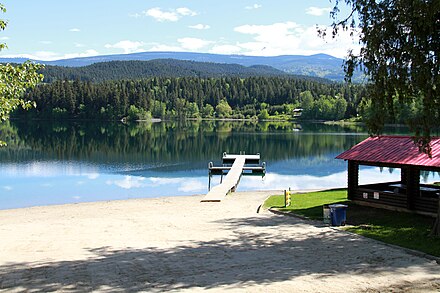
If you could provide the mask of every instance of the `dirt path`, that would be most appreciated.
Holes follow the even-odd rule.
[[[365,238],[331,228],[294,218],[275,215],[265,212],[257,214],[256,210],[267,196],[268,192],[235,193],[220,203],[200,203],[201,196],[103,202],[0,211],[0,290],[44,292],[51,291],[89,291],[130,292],[195,291],[292,292],[379,292],[394,288],[394,292],[440,292],[440,266],[433,261],[418,257]]]

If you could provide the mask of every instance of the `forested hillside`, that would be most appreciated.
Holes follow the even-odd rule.
[[[96,63],[88,66],[80,67],[47,66],[40,71],[45,77],[44,81],[49,83],[58,80],[74,80],[100,82],[110,80],[133,79],[138,79],[152,77],[200,77],[204,78],[211,77],[241,77],[264,76],[286,76],[287,73],[268,66],[257,65],[248,67],[236,64],[227,64],[189,61],[170,59],[158,59],[149,61],[116,61]]]
[[[361,99],[365,96],[364,87],[329,82],[325,83],[302,78],[282,77],[250,77],[246,78],[232,77],[211,78],[189,77],[154,77],[145,79],[108,81],[102,82],[58,80],[48,84],[43,84],[28,92],[26,98],[36,102],[38,107],[27,112],[20,111],[15,115],[37,118],[64,119],[68,118],[83,119],[147,119],[151,117],[164,118],[209,118],[213,117],[224,118],[258,118],[265,119],[272,115],[283,115],[286,119],[294,117],[294,108],[304,108],[302,119],[320,119],[333,120],[355,116]]]
[[[204,53],[186,52],[143,52],[139,53],[114,55],[107,55],[88,57],[83,57],[50,61],[33,60],[40,64],[68,67],[83,67],[98,63],[108,63],[112,61],[131,61],[135,60],[142,61],[147,61],[161,59],[188,60],[198,62],[204,62],[222,64],[236,64],[244,66],[257,66],[261,65],[268,66],[289,74],[319,77],[342,82],[344,79],[343,60],[326,54],[318,54],[309,56],[295,55],[271,56],[224,55]],[[0,58],[0,63],[22,63],[27,59],[15,58]],[[358,71],[353,79],[361,81],[361,76]]]

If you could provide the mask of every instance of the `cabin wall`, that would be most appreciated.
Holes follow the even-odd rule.
[[[379,167],[396,167],[401,169],[401,181],[397,182],[388,182],[373,184],[359,186],[359,165],[365,165],[361,162],[353,161],[348,161],[348,199],[371,204],[375,206],[394,207],[398,209],[407,210],[428,214],[434,214],[437,212],[439,199],[435,196],[435,192],[429,195],[420,191],[420,168],[409,166],[394,166],[375,165]],[[402,184],[405,188],[393,188],[388,185],[393,184]]]
[[[437,213],[439,199],[437,198],[417,197],[413,199],[413,202],[414,210],[419,211],[430,213]]]
[[[355,194],[354,200],[369,202],[377,204],[381,204],[386,205],[393,206],[401,208],[407,208],[407,198],[406,194],[395,192],[394,191],[380,190],[380,188],[374,188],[374,186],[360,186],[357,190]]]

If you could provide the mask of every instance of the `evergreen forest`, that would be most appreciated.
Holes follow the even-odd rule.
[[[44,82],[27,92],[24,98],[36,104],[35,108],[28,111],[18,109],[12,116],[18,118],[63,120],[67,119],[120,120],[148,120],[152,118],[167,119],[192,119],[209,118],[297,120],[336,120],[357,117],[366,96],[366,88],[361,85],[339,83],[320,78],[289,75],[268,66],[247,66],[164,59],[148,61],[118,61],[98,63],[83,67],[71,67],[47,66],[39,71],[44,75]]]

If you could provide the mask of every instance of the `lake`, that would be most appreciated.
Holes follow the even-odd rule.
[[[267,166],[266,176],[244,176],[238,187],[239,191],[257,190],[330,188],[346,186],[346,162],[334,159],[338,154],[368,137],[366,130],[359,126],[346,127],[320,124],[300,124],[285,122],[278,123],[231,121],[192,121],[124,124],[120,123],[70,122],[12,121],[1,125],[1,139],[8,142],[8,146],[0,149],[0,209],[5,209],[44,205],[150,197],[202,194],[208,192],[208,162],[220,164],[222,152],[233,153],[244,151],[248,154],[260,153]],[[361,183],[400,179],[400,170],[381,170],[377,168],[365,167],[360,170]],[[219,183],[221,176],[213,176],[211,186]],[[392,128],[391,133],[403,132]]]

